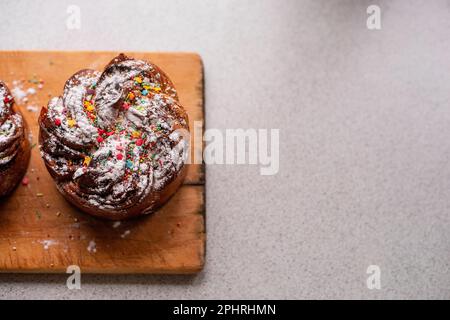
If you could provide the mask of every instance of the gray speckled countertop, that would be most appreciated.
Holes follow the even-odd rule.
[[[207,128],[280,128],[280,172],[274,176],[261,176],[257,166],[207,166],[207,261],[205,270],[197,276],[82,276],[82,290],[67,290],[64,275],[0,275],[0,298],[146,298],[445,298],[450,299],[450,25],[450,6],[448,1],[267,1],[135,1],[57,1],[15,1],[1,1],[0,49],[134,50],[151,51],[196,51],[203,57],[206,77],[206,108]],[[366,29],[366,7],[372,3],[381,6],[382,29],[375,31]],[[373,263],[381,268],[381,290],[369,290],[366,285],[366,268]],[[81,9],[81,30],[68,30],[66,26],[68,4],[78,4]]]

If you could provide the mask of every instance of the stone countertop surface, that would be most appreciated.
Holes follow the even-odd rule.
[[[82,290],[67,290],[66,275],[0,275],[0,298],[115,299],[237,299],[246,298],[299,299],[303,298],[386,299],[427,298],[450,299],[450,130],[450,6],[448,1],[326,1],[271,0],[253,1],[95,1],[1,1],[0,50],[194,51],[200,54],[205,64],[206,129],[280,129],[279,171],[276,175],[261,176],[258,165],[207,165],[207,258],[205,270],[196,276],[82,275]],[[381,10],[381,30],[367,29],[367,6],[377,4]],[[369,289],[366,282],[369,265],[379,266],[381,289]],[[77,5],[80,10],[80,29],[68,29],[69,5]]]

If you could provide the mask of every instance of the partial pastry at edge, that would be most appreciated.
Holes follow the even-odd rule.
[[[14,110],[14,100],[7,86],[0,80],[0,197],[10,194],[21,180],[27,169],[30,157],[30,145],[28,137],[28,130],[27,125],[21,114]]]
[[[95,216],[116,220],[124,219],[152,212],[166,202],[176,191],[183,181],[186,171],[185,158],[188,148],[188,116],[179,102],[177,94],[172,82],[160,68],[149,62],[133,59],[121,54],[112,60],[101,73],[97,71],[85,69],[74,74],[65,84],[63,95],[51,99],[47,107],[42,109],[39,120],[41,153],[47,168],[56,183],[58,189],[66,199],[84,211]]]

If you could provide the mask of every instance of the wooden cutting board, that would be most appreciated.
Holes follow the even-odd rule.
[[[184,184],[165,206],[152,215],[130,221],[123,222],[119,225],[88,216],[69,204],[58,192],[40,157],[39,149],[36,144],[32,150],[32,154],[27,176],[30,184],[19,186],[11,196],[0,200],[0,272],[42,272],[46,273],[65,272],[68,265],[78,265],[83,273],[195,273],[202,269],[205,259],[205,178],[203,165],[188,165],[188,173]],[[31,129],[33,144],[38,142],[38,127],[37,120],[40,108],[48,102],[50,96],[60,95],[66,80],[76,71],[86,68],[101,70],[118,52],[12,52],[0,52],[0,76],[17,95],[22,96],[22,101],[16,101],[16,106],[23,114]],[[134,58],[150,60],[162,68],[173,81],[178,91],[181,103],[188,112],[192,134],[194,121],[204,121],[203,98],[203,72],[201,58],[195,53],[148,53],[124,52]]]

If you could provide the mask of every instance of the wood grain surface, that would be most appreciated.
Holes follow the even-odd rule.
[[[188,172],[184,184],[165,206],[152,215],[118,224],[90,217],[68,203],[58,192],[39,155],[37,118],[41,107],[48,104],[49,96],[61,95],[65,81],[76,71],[86,68],[101,70],[118,52],[36,52],[2,51],[0,55],[0,76],[16,94],[30,89],[24,101],[16,101],[16,108],[22,112],[32,132],[33,147],[30,165],[26,176],[29,180],[28,185],[19,185],[12,195],[0,200],[0,272],[65,272],[68,265],[78,265],[83,273],[164,273],[177,274],[198,272],[203,268],[205,252],[205,178],[203,165],[188,165]],[[148,53],[124,52],[134,58],[149,60],[162,68],[173,81],[178,91],[181,103],[189,113],[191,132],[195,121],[204,121],[203,96],[203,71],[201,58],[197,54],[187,53]]]

